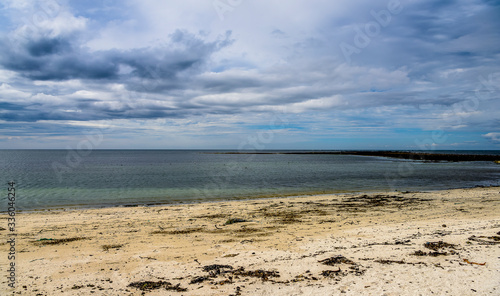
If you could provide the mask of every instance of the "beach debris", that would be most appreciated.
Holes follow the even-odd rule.
[[[353,273],[357,276],[360,276],[364,274],[366,270],[364,269],[360,269],[360,266],[356,264],[356,265],[349,266],[350,271],[348,272]]]
[[[70,289],[77,290],[75,289],[80,289],[84,287],[83,285],[75,285],[77,284],[73,285],[74,286]]]
[[[483,236],[477,237],[474,235],[473,235],[467,239],[470,241],[474,241],[482,245],[491,245],[500,244],[500,237],[496,236],[487,237]],[[483,238],[491,239],[492,240],[487,240]]]
[[[440,230],[435,230],[433,234],[441,236],[446,236],[452,234],[452,231]]]
[[[335,264],[339,264],[343,263],[346,264],[355,265],[356,263],[349,259],[341,255],[336,255],[338,256],[335,256],[318,261],[320,263],[327,265],[334,266]]]
[[[75,237],[71,238],[55,239],[49,238],[51,239],[45,238],[44,238],[34,241],[32,241],[33,244],[40,245],[54,245],[66,243],[76,241],[88,239],[89,238],[83,237]]]
[[[399,241],[397,240],[393,243],[396,245],[410,245],[411,240],[407,239],[408,240],[399,240]]]
[[[210,219],[223,218],[227,216],[226,214],[222,213],[217,213],[215,214],[210,214],[204,215],[194,216],[194,218],[203,218]]]
[[[381,259],[376,259],[378,260],[374,260],[374,262],[382,264],[399,264],[416,265],[427,265],[427,263],[423,262],[406,262],[403,260],[399,260]],[[369,258],[368,260],[370,260]]]
[[[235,257],[239,255],[239,253],[234,253],[236,254],[227,254],[221,257]]]
[[[339,270],[326,270],[322,271],[321,275],[325,277],[332,277],[342,275],[342,276],[346,274],[341,272],[343,271],[339,268],[337,269]]]
[[[231,218],[226,221],[224,225],[228,225],[236,223],[250,222],[249,221],[244,219],[238,218]]]
[[[204,229],[200,227],[195,227],[197,228],[192,228],[173,230],[169,231],[163,230],[159,230],[151,232],[151,234],[169,234],[173,235],[180,234],[188,234],[196,232],[199,232]]]
[[[311,275],[310,271],[306,271],[306,273],[307,275],[301,274],[295,276],[295,278],[290,281],[285,281],[280,283],[284,283],[288,284],[289,282],[293,282],[310,281],[317,281],[318,279],[318,278],[313,276],[309,277],[308,274],[309,275]],[[275,282],[277,282],[276,280]]]
[[[232,283],[232,277],[228,277],[230,278],[227,278],[221,281],[215,283],[215,285],[223,285]]]
[[[445,256],[449,254],[446,252],[437,252],[439,251],[431,252],[424,252],[420,250],[419,250],[412,253],[409,255],[418,256],[430,256],[434,257],[441,256]]]
[[[183,292],[187,291],[187,289],[185,288],[180,287],[180,283],[176,285],[173,285],[169,282],[160,280],[160,281],[153,282],[155,281],[147,281],[133,282],[128,285],[128,287],[133,287],[138,289],[142,291],[150,291],[158,289],[163,289],[172,291]]]
[[[357,265],[351,265],[353,266],[349,266],[349,268],[344,271],[342,271],[340,267],[336,270],[326,270],[322,271],[321,275],[325,277],[335,278],[338,282],[340,276],[341,277],[345,276],[349,274],[353,274],[357,276],[360,276],[364,274],[366,270],[362,269]]]
[[[271,277],[280,277],[279,272],[277,271],[268,271],[260,269],[252,271],[247,271],[242,267],[241,267],[231,273],[234,274],[232,275],[239,276],[255,277],[263,279],[262,280],[262,281],[266,281]]]
[[[486,262],[482,263],[472,262],[467,259],[463,259],[463,261],[469,264],[474,265],[478,265],[482,266],[486,264]]]
[[[199,276],[197,277],[192,280],[191,280],[190,284],[202,283],[204,281],[209,279],[209,277],[205,276]]]
[[[220,274],[226,273],[230,272],[227,270],[223,270],[226,269],[233,270],[233,267],[229,265],[224,265],[214,264],[212,265],[208,265],[203,267],[203,271],[208,272],[210,277],[216,277]]]
[[[359,276],[365,273],[366,269],[361,269],[360,266],[353,261],[341,255],[335,256],[318,261],[320,263],[331,266],[334,266],[338,264],[346,264],[350,266],[342,273],[340,267],[338,267],[338,270],[325,270],[320,274],[326,277],[334,277],[334,275],[344,276],[350,273]]]
[[[249,235],[256,236],[263,236],[270,235],[270,233],[266,233],[265,230],[257,228],[247,227],[243,226],[242,228],[235,230],[234,231],[238,237],[244,237]]]
[[[371,211],[375,210],[380,211],[384,210],[384,207],[390,207],[399,209],[406,206],[413,206],[417,204],[421,204],[426,201],[429,201],[429,199],[425,199],[419,198],[402,196],[394,195],[376,195],[372,196],[368,195],[361,195],[359,196],[354,196],[344,199],[339,203],[329,204],[332,206],[336,206],[339,211],[348,212],[364,212]]]
[[[203,266],[202,270],[209,273],[208,277],[204,276],[198,277],[192,280],[191,283],[197,283],[206,280],[210,277],[214,278],[220,275],[225,274],[229,274],[236,277],[240,276],[249,277],[255,277],[260,278],[264,281],[268,280],[271,277],[280,277],[279,272],[277,271],[268,271],[260,269],[252,271],[247,271],[242,267],[235,269],[229,265],[224,265],[215,264],[211,265]],[[232,282],[232,278],[233,277],[229,276],[229,281]],[[219,282],[223,284],[229,282],[223,281],[225,283]]]
[[[203,267],[203,270],[207,272],[214,270],[225,269],[233,269],[233,267],[229,265],[224,265],[214,264],[212,265],[208,265]]]
[[[396,260],[382,259],[378,259],[373,261],[378,263],[385,264],[395,264],[393,263],[400,264],[408,264],[405,261],[401,260]]]
[[[238,286],[237,285],[236,290],[234,294],[230,294],[229,296],[240,296],[241,294],[241,288],[242,287]]]
[[[101,246],[104,251],[108,251],[110,249],[119,249],[124,246],[122,245],[124,244],[112,244],[108,245],[103,245]]]
[[[299,223],[303,221],[299,218],[303,218],[303,214],[308,214],[308,216],[310,216],[314,213],[309,210],[305,210],[301,212],[296,212],[292,209],[288,210],[281,210],[274,209],[273,210],[271,206],[270,207],[266,207],[259,210],[264,217],[274,218],[278,220],[276,222],[284,224],[290,224]],[[288,208],[293,207],[293,205],[289,205]]]
[[[453,250],[449,250],[450,254],[456,254],[456,251],[454,251],[456,245],[448,243],[442,241],[439,241],[435,242],[428,242],[424,243],[424,247],[428,249],[433,250],[433,252],[426,252],[419,250],[415,251],[415,252],[410,254],[410,255],[417,256],[430,256],[435,257],[440,256],[444,256],[448,255],[448,252],[440,252],[439,250],[446,248],[448,249],[452,249]]]
[[[439,242],[428,242],[424,243],[424,247],[425,247],[432,250],[437,251],[440,249],[447,248],[455,249],[456,245],[448,243],[441,241],[437,241]]]
[[[409,239],[405,240],[397,240],[393,242],[388,242],[378,243],[378,242],[366,244],[365,246],[382,245],[411,245],[411,240]]]

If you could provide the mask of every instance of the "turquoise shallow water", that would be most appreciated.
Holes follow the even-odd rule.
[[[242,198],[250,198],[300,194],[394,190],[430,190],[469,187],[480,185],[500,185],[500,166],[490,162],[430,163],[373,157],[342,155],[324,155],[264,154],[260,155],[216,154],[212,151],[132,150],[95,150],[79,155],[66,150],[0,150],[0,179],[5,190],[0,201],[2,211],[6,208],[7,182],[16,181],[17,205],[18,210],[26,210],[80,206],[91,207],[138,204],[172,203]],[[488,151],[487,153],[500,155],[500,151]]]

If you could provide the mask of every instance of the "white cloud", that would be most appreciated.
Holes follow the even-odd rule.
[[[486,2],[461,0],[452,5],[428,1],[406,1],[404,11],[396,17],[352,57],[353,63],[347,64],[339,49],[340,42],[352,43],[356,28],[374,20],[369,11],[386,9],[387,1],[267,1],[240,1],[220,18],[211,1],[128,0],[115,7],[108,6],[113,2],[27,1],[8,1],[4,2],[11,22],[17,29],[5,33],[0,54],[0,100],[14,104],[1,114],[8,122],[52,120],[43,122],[49,134],[54,126],[70,126],[68,133],[107,118],[124,126],[123,138],[132,137],[135,127],[146,135],[159,137],[162,131],[185,143],[195,142],[186,135],[206,137],[206,144],[211,135],[243,135],[252,131],[250,126],[261,126],[276,114],[288,113],[297,127],[279,131],[291,135],[301,134],[320,138],[335,131],[336,136],[354,134],[364,137],[383,135],[397,136],[395,129],[445,130],[450,133],[473,132],[479,139],[497,141],[499,133],[486,133],[496,128],[500,103],[493,73],[499,73],[499,57],[496,53],[499,21]],[[481,83],[477,77],[488,77],[490,87],[480,90],[487,97],[471,108],[461,108]],[[232,36],[219,38],[229,30]],[[232,141],[219,139],[226,144]]]
[[[18,102],[21,101],[21,102],[26,99],[30,97],[30,94],[17,89],[6,83],[1,83],[0,86],[0,97],[2,101]]]
[[[500,144],[500,133],[496,132],[491,132],[489,133],[483,135],[483,136],[488,139],[494,142],[495,143]]]

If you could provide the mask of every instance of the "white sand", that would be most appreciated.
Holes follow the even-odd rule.
[[[257,295],[500,295],[500,188],[493,187],[417,193],[401,193],[397,192],[373,194],[360,198],[362,194],[312,196],[266,200],[255,200],[171,206],[67,210],[20,213],[17,217],[17,293],[23,295]],[[128,284],[139,281],[165,281],[188,290],[181,292],[162,288],[144,292]],[[431,256],[410,255],[416,251],[433,252],[423,244],[441,241],[455,245],[436,250],[447,255]],[[212,277],[201,267],[213,264],[230,265],[234,269],[224,268]],[[0,246],[0,262],[6,271],[9,246],[4,242]],[[350,260],[330,266],[317,262],[340,255]],[[43,244],[42,238],[53,239],[84,238],[59,244]],[[224,225],[229,218],[241,218],[251,221]],[[262,269],[270,274],[266,278],[250,276]],[[1,278],[0,291],[8,291],[6,276]],[[192,280],[205,276],[205,281],[191,284]],[[3,214],[0,221],[5,229],[7,215]],[[7,241],[7,229],[1,233],[3,242]],[[330,271],[330,276],[323,276],[324,271]]]

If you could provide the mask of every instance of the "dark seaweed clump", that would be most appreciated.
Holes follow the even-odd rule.
[[[336,255],[338,256],[331,257],[317,262],[327,265],[333,266],[337,264],[342,264],[340,263],[354,265],[355,263],[351,260],[341,255]]]
[[[139,282],[135,282],[128,284],[130,285],[127,286],[136,288],[142,291],[150,291],[158,289],[162,289],[180,292],[184,292],[188,290],[185,288],[180,287],[180,284],[174,285],[173,286],[170,282],[162,281],[141,281]]]
[[[426,242],[423,246],[434,251],[438,251],[439,249],[446,248],[450,248],[454,249],[456,246],[456,245],[448,243],[441,241],[437,241],[439,242]]]
[[[74,237],[72,238],[54,239],[49,239],[43,238],[39,240],[33,242],[34,244],[41,245],[56,245],[70,242],[88,239],[85,237]]]

